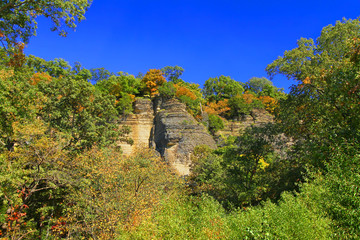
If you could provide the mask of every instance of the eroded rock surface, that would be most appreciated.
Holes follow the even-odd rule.
[[[126,125],[131,128],[131,132],[129,136],[133,141],[132,145],[123,142],[119,143],[124,155],[130,155],[139,149],[146,147],[147,148],[152,147],[151,130],[152,132],[153,126],[154,114],[152,101],[149,99],[137,99],[134,104],[134,113],[127,115],[121,123],[121,125]]]
[[[225,128],[217,133],[219,135],[226,137],[231,135],[232,136],[239,136],[247,127],[254,126],[260,126],[260,125],[268,123],[273,122],[274,117],[270,114],[264,109],[253,109],[250,115],[246,115],[239,119],[225,122]]]
[[[154,124],[154,140],[156,148],[165,159],[167,161],[182,175],[188,175],[190,171],[190,165],[191,163],[190,156],[194,149],[198,145],[205,144],[215,149],[216,148],[216,144],[213,138],[206,130],[205,126],[195,120],[186,110],[186,105],[174,99],[171,99],[158,104]]]
[[[188,175],[190,172],[190,167],[191,163],[190,156],[196,146],[205,144],[214,149],[217,147],[215,141],[203,125],[195,120],[186,110],[185,104],[181,103],[177,100],[173,99],[164,101],[156,101],[155,107],[150,99],[137,99],[134,104],[134,113],[127,116],[121,123],[121,125],[126,125],[131,128],[131,132],[129,136],[134,141],[133,145],[121,142],[120,144],[124,155],[130,155],[144,148],[155,148],[166,161],[181,175]]]

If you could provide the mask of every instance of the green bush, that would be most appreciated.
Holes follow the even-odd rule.
[[[222,129],[224,129],[224,125],[223,121],[218,115],[210,114],[209,115],[209,123],[208,127],[210,132],[213,134],[214,134],[218,131]]]
[[[170,82],[166,82],[158,88],[158,91],[161,97],[166,99],[170,99],[175,97],[176,90],[174,86],[174,83]]]
[[[284,193],[281,200],[278,204],[267,201],[261,206],[244,210],[240,209],[231,213],[226,213],[219,203],[206,195],[199,197],[174,196],[163,200],[148,221],[143,221],[141,225],[133,231],[121,231],[118,239],[329,239],[332,235],[330,224],[331,222],[328,218],[324,217],[323,213],[312,207],[312,202],[307,202],[308,199],[304,197],[296,197],[290,193]]]
[[[335,233],[334,238],[341,239],[360,239],[360,183],[359,156],[348,156],[342,153],[340,153],[332,159],[331,163],[327,165],[327,173],[316,177],[312,184],[307,187],[313,187],[316,191],[316,195],[313,190],[312,198],[316,200],[318,206],[320,206],[322,210],[327,212],[328,216],[334,221],[332,226]]]
[[[151,221],[144,221],[135,231],[127,232],[121,232],[118,239],[176,239],[180,240],[193,239],[227,239],[228,229],[225,222],[225,213],[221,206],[213,199],[205,195],[201,197],[173,196],[168,199],[164,199],[158,207],[150,220]]]
[[[228,219],[229,226],[231,230],[229,232],[229,239],[329,239],[331,235],[330,220],[319,213],[311,209],[311,202],[304,201],[302,198],[296,197],[290,193],[284,193],[281,200],[278,205],[269,201],[265,202],[263,206],[259,206],[255,208],[251,208],[246,211],[239,210],[231,214]]]

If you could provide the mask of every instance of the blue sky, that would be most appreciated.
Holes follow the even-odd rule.
[[[140,72],[146,73],[147,69],[178,65],[186,70],[182,78],[186,81],[202,85],[208,78],[222,75],[229,76],[238,81],[245,82],[252,77],[266,77],[265,67],[285,51],[296,47],[296,42],[300,37],[313,38],[318,37],[322,28],[344,18],[357,18],[360,14],[360,1],[355,0],[329,1],[318,0],[256,1],[237,1],[223,0],[219,1],[177,0],[160,1],[122,0],[95,0],[86,15],[86,20],[80,23],[75,32],[70,32],[67,38],[63,38],[50,30],[51,23],[47,20],[40,17],[37,36],[32,38],[25,52],[48,60],[56,58],[63,58],[71,64],[79,61],[85,68],[98,68],[103,67],[113,72],[121,71],[136,75]],[[292,83],[282,77],[275,77],[274,84],[278,87],[287,89]]]

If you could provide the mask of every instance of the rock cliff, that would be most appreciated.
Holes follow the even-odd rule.
[[[133,139],[134,144],[132,145],[125,143],[119,143],[123,151],[124,155],[128,155],[132,154],[137,150],[146,147],[155,148],[166,161],[177,170],[180,175],[188,175],[190,170],[190,156],[194,149],[197,145],[206,144],[212,148],[216,148],[216,144],[214,140],[203,125],[195,120],[186,110],[185,104],[179,102],[178,100],[172,99],[164,101],[156,100],[154,105],[150,99],[137,99],[134,104],[134,113],[127,116],[121,123],[121,125],[127,125],[132,129],[129,137]]]
[[[125,117],[120,125],[127,125],[132,129],[129,137],[135,142],[131,145],[123,142],[119,143],[125,156],[130,155],[144,148],[155,148],[164,159],[168,163],[175,168],[180,175],[188,175],[190,171],[190,167],[191,163],[190,156],[196,146],[204,144],[214,149],[216,148],[216,143],[214,139],[208,132],[205,126],[195,120],[186,110],[186,106],[175,99],[166,100],[156,99],[154,102],[149,99],[137,99],[134,103],[134,113]],[[229,121],[225,121],[225,128],[217,133],[217,139],[219,144],[221,144],[223,137],[231,136],[239,136],[245,128],[254,125],[259,125],[273,121],[273,117],[262,109],[254,109],[250,115],[244,115],[241,119]]]
[[[274,117],[267,112],[266,110],[262,109],[253,109],[250,115],[245,115],[241,118],[228,121],[225,121],[225,128],[217,133],[218,136],[221,136],[226,137],[231,135],[234,136],[238,136],[248,127],[253,126],[257,126],[271,122],[273,122]]]
[[[157,104],[157,112],[155,117],[154,140],[156,148],[165,159],[167,161],[182,175],[188,175],[190,171],[190,155],[197,145],[205,144],[214,149],[216,148],[216,144],[213,138],[206,130],[205,126],[195,120],[186,110],[186,105],[174,99],[171,99]]]
[[[131,132],[129,136],[133,141],[134,143],[131,145],[124,142],[120,142],[119,145],[122,150],[124,155],[130,155],[134,153],[138,149],[152,147],[151,131],[153,130],[154,120],[153,102],[149,99],[137,99],[134,103],[134,113],[126,116],[124,118],[120,125],[126,125],[131,128]]]

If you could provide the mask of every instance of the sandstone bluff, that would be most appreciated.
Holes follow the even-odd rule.
[[[140,150],[145,147],[157,150],[162,157],[181,175],[189,175],[191,162],[190,156],[196,146],[204,144],[214,149],[216,148],[216,143],[212,135],[210,135],[205,126],[194,119],[195,118],[186,111],[186,105],[175,99],[164,100],[160,99],[151,100],[146,98],[138,98],[134,103],[134,110],[132,114],[126,115],[120,125],[127,125],[132,129],[129,137],[134,140],[132,145],[123,142],[119,143],[125,156]],[[264,112],[255,111],[252,117],[246,116],[240,121],[231,121],[227,122],[226,127],[220,134],[227,135],[237,135],[244,128],[251,125],[257,125],[266,122],[272,121],[272,117]]]

